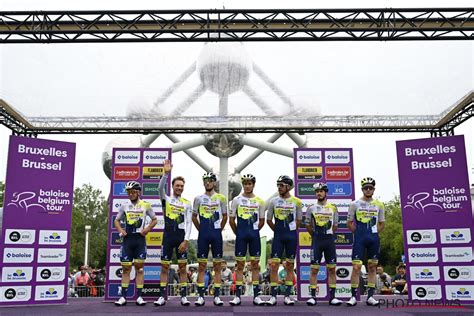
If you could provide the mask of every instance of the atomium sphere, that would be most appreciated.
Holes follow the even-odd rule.
[[[240,90],[247,85],[252,69],[252,61],[241,43],[207,43],[203,48],[197,60],[197,72],[202,83],[206,88],[220,95],[227,95]]]
[[[209,139],[205,145],[206,150],[213,155],[220,158],[228,158],[235,155],[240,152],[243,146],[239,141],[239,136],[236,134],[209,134],[205,136]]]
[[[113,148],[141,148],[141,141],[139,136],[121,136],[112,140],[105,146],[104,151],[102,155],[102,162],[103,170],[106,175],[109,179],[111,178],[112,168],[112,152]]]

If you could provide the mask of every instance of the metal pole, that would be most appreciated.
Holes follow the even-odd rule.
[[[90,225],[86,225],[85,228],[85,242],[84,259],[84,265],[88,266],[88,261],[89,243],[89,233],[91,229],[91,227]]]

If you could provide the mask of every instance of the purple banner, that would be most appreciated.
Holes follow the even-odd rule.
[[[433,300],[438,299],[444,301],[457,300],[461,303],[474,303],[474,266],[472,254],[473,219],[464,140],[463,136],[446,137],[401,141],[397,141],[397,150],[402,216],[404,232],[405,253],[407,260],[407,275],[409,298],[415,300]]]
[[[328,202],[333,203],[338,208],[339,218],[338,229],[335,234],[337,260],[336,277],[337,281],[336,296],[340,298],[349,298],[351,294],[351,285],[350,280],[352,269],[352,263],[351,259],[353,239],[353,235],[347,227],[347,216],[350,203],[355,197],[353,174],[353,160],[352,149],[348,148],[294,148],[294,163],[295,195],[303,201],[303,215],[305,215],[307,207],[317,203],[313,183],[324,182],[328,185]],[[298,232],[297,271],[298,300],[310,298],[310,269],[311,237],[305,228],[300,228]],[[328,274],[324,262],[320,267],[318,277],[317,297],[324,300],[329,300]]]
[[[9,305],[21,305],[66,303],[68,291],[68,277],[71,221],[72,215],[75,153],[75,143],[70,143],[23,137],[10,136],[4,204],[3,222],[0,239],[1,270],[0,289],[0,306]]]
[[[157,217],[158,223],[146,236],[147,254],[144,270],[144,280],[143,297],[157,297],[159,292],[161,252],[164,226],[164,216],[162,210],[161,198],[158,191],[158,184],[164,172],[163,167],[164,160],[171,159],[171,149],[167,148],[113,148],[113,154],[109,214],[109,230],[106,283],[106,300],[113,300],[120,296],[122,269],[120,259],[120,250],[122,239],[114,226],[114,221],[122,203],[129,201],[125,186],[128,181],[138,181],[142,186],[141,199],[150,203]],[[132,267],[130,286],[127,293],[127,297],[135,297],[135,271]],[[170,192],[170,182],[168,178],[167,192]]]

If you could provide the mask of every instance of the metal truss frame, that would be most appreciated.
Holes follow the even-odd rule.
[[[226,9],[194,10],[175,10],[91,11],[0,11],[0,43],[53,43],[170,42],[289,41],[362,41],[437,40],[472,40],[474,36],[474,8],[385,8],[383,9],[277,9],[241,10]]]
[[[408,116],[399,115],[369,116],[334,116],[292,117],[285,119],[279,116],[230,116],[226,117],[212,116],[186,116],[168,117],[164,116],[154,117],[147,116],[99,117],[30,117],[26,119],[5,102],[0,99],[0,123],[12,130],[16,134],[26,135],[49,134],[140,134],[163,133],[167,134],[176,133],[337,133],[390,133],[429,132],[433,136],[453,135],[455,127],[474,116],[474,92],[472,91],[440,115]]]

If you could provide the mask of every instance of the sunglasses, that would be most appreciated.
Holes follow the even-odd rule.
[[[367,190],[372,190],[376,189],[372,186],[365,186],[367,187],[363,187],[362,190],[369,191]]]

